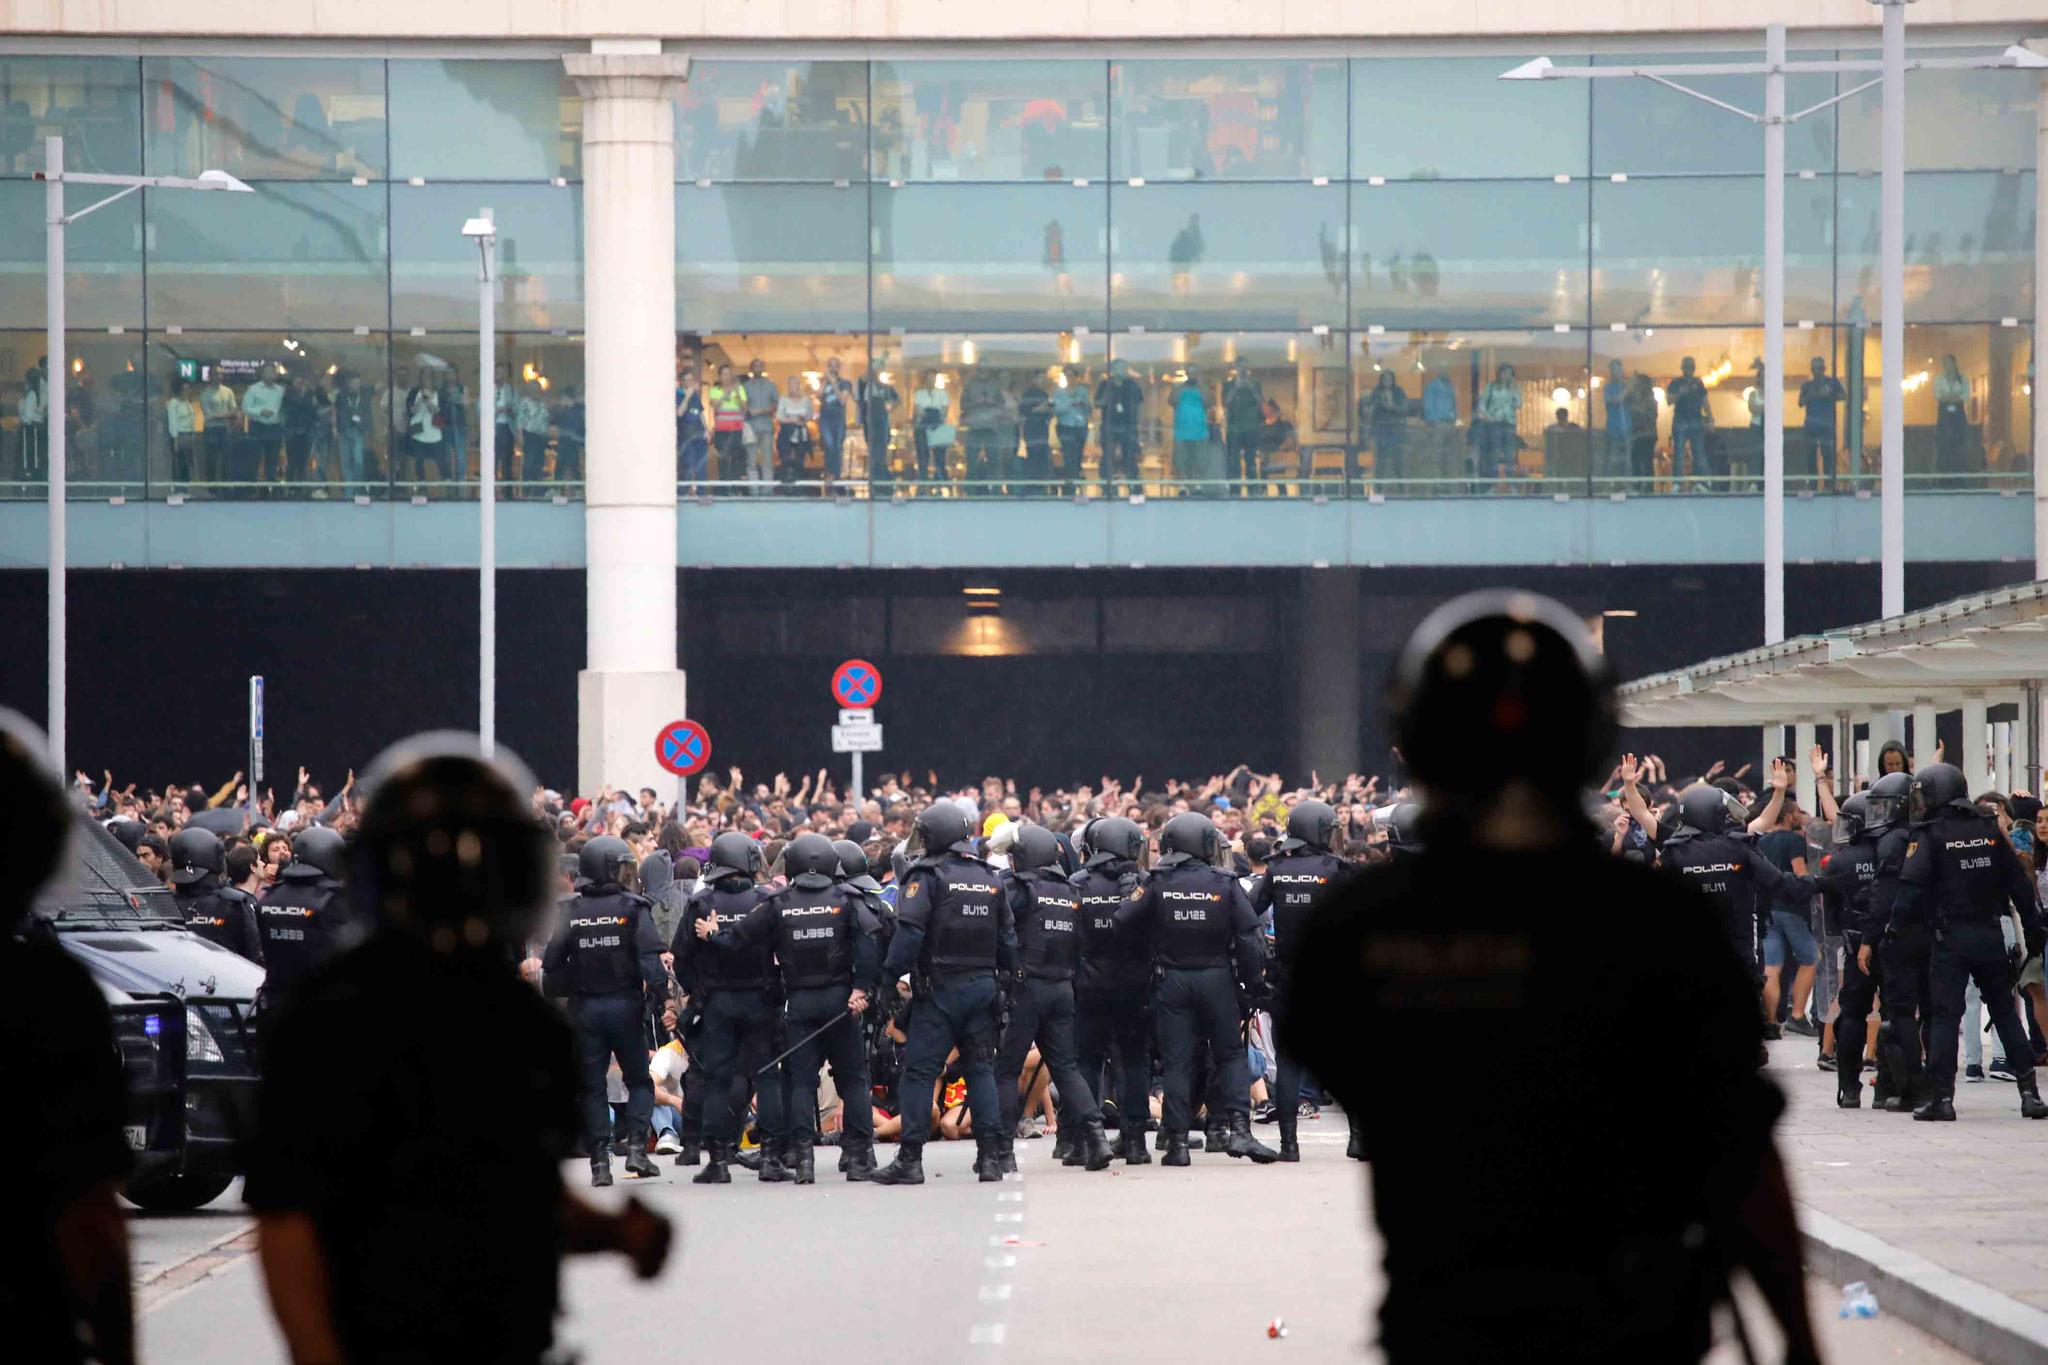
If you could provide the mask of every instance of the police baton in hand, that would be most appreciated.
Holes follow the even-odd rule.
[[[844,1011],[835,1015],[803,1038],[757,1070],[754,1075],[758,1076],[773,1068],[837,1023],[852,1016],[850,1011]]]

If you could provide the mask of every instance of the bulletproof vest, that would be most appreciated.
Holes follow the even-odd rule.
[[[262,935],[267,987],[273,992],[288,991],[304,976],[334,952],[342,925],[341,884],[323,876],[282,879],[263,896],[256,909],[257,924]]]
[[[854,945],[857,929],[855,899],[838,885],[810,888],[792,885],[776,895],[770,904],[776,916],[773,945],[787,990],[851,985],[854,963]]]
[[[1119,939],[1115,926],[1115,913],[1142,879],[1133,864],[1115,862],[1077,870],[1068,880],[1080,902],[1080,960],[1076,979],[1077,989],[1117,991],[1148,988],[1150,983],[1150,964],[1126,942]]]
[[[1020,912],[1016,928],[1019,941],[1021,965],[1028,976],[1066,982],[1074,977],[1080,958],[1080,896],[1073,887],[1054,873],[1036,871],[1015,877],[1026,893],[1027,907]]]
[[[950,973],[991,970],[995,968],[1000,914],[1005,895],[999,872],[982,861],[961,855],[949,855],[931,864],[934,900],[926,921],[925,959],[933,972]]]
[[[1869,894],[1870,911],[1874,932],[1882,932],[1888,922],[1906,857],[1913,842],[1914,830],[1902,825],[1893,825],[1880,836],[1877,843],[1877,867]],[[1909,912],[1908,921],[1924,925],[1927,921],[1929,907],[1924,899]]]
[[[1203,969],[1230,965],[1234,931],[1229,921],[1230,893],[1235,880],[1224,872],[1202,865],[1183,865],[1153,873],[1145,885],[1145,894],[1154,901],[1153,954],[1162,966],[1178,969]]]
[[[722,947],[711,941],[697,939],[693,925],[714,910],[722,922],[742,920],[771,894],[767,889],[750,884],[735,886],[719,883],[699,891],[690,901],[678,937],[684,951],[677,955],[685,961],[691,991],[760,991],[773,982],[775,944],[766,938],[748,947]]]
[[[1273,856],[1262,880],[1262,897],[1271,903],[1274,925],[1274,946],[1276,951],[1289,947],[1297,940],[1312,904],[1344,871],[1345,863],[1333,854],[1318,849]]]
[[[253,932],[252,913],[253,904],[245,894],[227,888],[213,887],[192,896],[174,888],[175,899],[187,930],[221,947],[254,960],[259,960]]]
[[[1996,820],[1948,807],[1912,832],[1915,843],[1934,845],[1932,881],[1922,886],[1922,899],[1928,906],[1930,917],[1942,921],[1994,922],[2008,910],[2009,869],[2001,853],[2009,853]],[[1908,846],[1908,867],[1914,859],[1915,848]]]
[[[1751,861],[1762,856],[1747,845],[1728,835],[1700,835],[1667,841],[1661,852],[1661,866],[1675,879],[1711,900],[1726,920],[1743,915],[1755,916],[1756,894],[1749,871]]]
[[[570,940],[565,994],[579,996],[638,994],[643,987],[638,952],[640,924],[650,913],[646,899],[617,889],[604,894],[575,896],[568,904],[565,928]]]
[[[1823,857],[1818,881],[1824,894],[1824,915],[1833,921],[1826,926],[1830,933],[1874,936],[1883,926],[1867,926],[1872,889],[1878,870],[1878,838],[1860,836],[1846,844],[1838,845]]]

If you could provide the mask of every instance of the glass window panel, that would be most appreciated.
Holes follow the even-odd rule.
[[[1497,77],[1530,58],[1507,56],[1476,58],[1371,59],[1351,63],[1351,164],[1353,177],[1428,178],[1546,177],[1587,172],[1589,81],[1501,81]],[[1589,59],[1571,54],[1551,54],[1559,64],[1581,64]]]
[[[1107,149],[1107,65],[1099,61],[1023,61],[945,62],[876,62],[872,67],[874,178],[896,180],[1023,180],[1099,178],[1104,174]]]
[[[1579,419],[1595,429],[1594,472],[1613,491],[1678,492],[1672,476],[1675,446],[1681,471],[1701,486],[1751,489],[1761,472],[1765,368],[1762,328],[1644,327],[1618,332],[1596,329],[1593,334],[1594,380],[1590,415]],[[1834,370],[1834,333],[1828,328],[1786,328],[1787,378],[1785,382],[1786,469],[1795,480],[1814,469],[1816,443],[1802,435],[1804,412],[1798,400],[1816,358],[1826,374]],[[1704,388],[1704,402],[1673,396],[1674,382],[1683,378],[1687,361]]]
[[[1763,168],[1763,134],[1760,126],[1646,78],[1592,81],[1593,174],[1760,174]],[[1809,115],[1786,128],[1786,164],[1789,171],[1831,169],[1835,139],[1833,109]],[[1691,89],[1760,115],[1764,105],[1764,78],[1761,74],[1741,76],[1686,75],[1672,78]],[[1627,66],[1762,62],[1761,48],[1747,51],[1634,54],[1595,57],[1596,66]],[[1826,101],[1837,91],[1832,75],[1787,76],[1786,108],[1789,115]],[[1788,53],[1790,61],[1832,60],[1831,52]]]
[[[1344,319],[1346,213],[1343,188],[1304,185],[1212,186],[1148,185],[1140,188],[1112,187],[1114,232],[1112,299],[1116,326],[1294,328],[1320,324],[1341,326]]]
[[[330,58],[150,58],[144,62],[144,81],[149,97],[147,161],[151,174],[195,176],[205,169],[221,169],[242,178],[382,178],[386,147],[384,62],[380,59]]]
[[[69,363],[62,402],[70,414],[67,450],[67,491],[73,499],[139,495],[144,471],[145,401],[140,337],[74,331],[65,338]],[[55,403],[47,373],[47,333],[41,330],[0,331],[0,498],[40,496],[47,487],[48,415]],[[23,411],[33,372],[36,398]]]
[[[560,336],[512,333],[496,339],[498,399],[492,444],[497,451],[496,472],[503,485],[500,495],[513,498],[580,497],[584,465],[584,341],[580,335]],[[392,476],[402,491],[437,496],[451,479],[465,484],[459,496],[475,498],[483,443],[477,435],[478,347],[472,333],[420,338],[396,334],[392,337],[392,381],[380,413],[391,452]]]
[[[392,174],[394,178],[532,180],[558,178],[578,179],[581,173],[581,101],[559,61],[394,60],[389,63]]]
[[[1656,178],[1594,183],[1594,322],[1640,324],[1760,324],[1764,317],[1762,298],[1763,180],[1747,177],[1703,179]],[[1785,186],[1785,319],[1828,319],[1833,306],[1834,193],[1832,179],[1791,180]]]
[[[1909,75],[1906,115],[1906,164],[1908,170],[2034,169],[2036,156],[2035,112],[2040,80],[2037,72],[1988,70],[1927,70]],[[1841,136],[1840,165],[1843,172],[1878,172],[1881,168],[1881,98],[1875,88],[1844,100],[1840,107]],[[1843,89],[1873,77],[1876,73],[1843,75]],[[1843,52],[1844,59],[1877,59],[1879,52]]]
[[[134,194],[71,224],[66,232],[66,304],[68,324],[75,327],[139,326],[142,320],[141,198]],[[34,326],[42,324],[46,313],[45,185],[27,181],[0,181],[0,323],[11,326]],[[102,187],[74,186],[67,189],[67,206],[75,210],[112,192]]]
[[[335,497],[382,492],[387,476],[387,444],[382,411],[388,401],[387,339],[384,335],[312,334],[287,340],[267,330],[154,335],[150,349],[150,467],[153,494],[197,488],[219,498],[269,495]]]
[[[1116,178],[1195,179],[1302,179],[1343,176],[1347,136],[1346,71],[1343,61],[1152,61],[1118,62],[1112,68],[1114,151],[1112,173]]]
[[[252,194],[146,191],[149,247],[148,302],[151,324],[194,328],[367,327],[381,331],[389,322],[385,185],[260,183]]]
[[[822,325],[864,330],[867,320],[868,190],[863,182],[848,188],[825,186],[685,186],[677,193],[678,325],[698,331],[740,328],[804,328]]]
[[[1101,186],[983,186],[876,187],[872,190],[873,314],[875,327],[942,327],[965,320],[995,326],[1106,326],[1106,192]]]
[[[460,234],[464,222],[488,205],[498,225],[496,315],[499,326],[511,329],[573,328],[582,326],[582,192],[580,187],[441,184],[416,187],[398,183],[391,186],[393,326],[475,330],[478,317],[478,250],[473,240]]]
[[[676,172],[679,180],[855,180],[863,177],[867,143],[867,70],[861,62],[743,62],[695,61],[677,99]]]
[[[1086,429],[1098,424],[1093,400],[1105,372],[1106,340],[1099,334],[912,333],[873,337],[875,373],[895,392],[890,427],[893,476],[919,490],[965,479],[979,492],[1006,485],[1013,495],[1063,494],[1087,479],[1089,451]]]
[[[2034,352],[2029,328],[1979,323],[1956,325],[1907,325],[1903,393],[1907,489],[1991,484],[2026,487],[2031,481]],[[1881,464],[1882,330],[1872,327],[1845,329],[1845,382],[1857,404],[1856,423],[1844,420],[1844,446],[1861,446],[1861,468],[1872,483]]]
[[[1349,381],[1345,372],[1343,334],[1204,332],[1116,335],[1113,346],[1114,362],[1140,384],[1145,399],[1138,431],[1143,473],[1149,478],[1206,481],[1287,476],[1328,465],[1339,474],[1348,437]],[[1202,424],[1184,410],[1184,392],[1191,383],[1200,397]],[[1192,433],[1206,423],[1208,438],[1195,440]]]
[[[1904,306],[1908,320],[1944,321],[2026,316],[2031,312],[2034,283],[2035,179],[2033,174],[1971,173],[1924,173],[1908,176],[1905,194],[1906,233]],[[1873,176],[1839,179],[1839,298],[1844,311],[1859,306],[1868,320],[1880,317],[1880,179]]]
[[[827,440],[837,443],[840,473],[855,479],[868,475],[870,424],[862,420],[861,402],[869,374],[867,337],[862,333],[684,332],[678,339],[678,361],[682,371],[694,370],[703,385],[717,385],[723,366],[735,385],[743,382],[758,359],[779,400],[793,392],[810,400],[810,416],[804,425],[804,440],[792,439],[787,449],[792,476],[814,485],[805,491],[816,494],[815,482],[825,477]],[[714,432],[705,442],[695,471],[679,457],[678,476],[682,479],[706,478],[724,485],[748,478],[743,437],[717,441]],[[871,427],[879,446],[886,452],[894,423],[886,418]],[[884,400],[884,414],[897,406]],[[827,394],[836,394],[836,403],[827,403]]]
[[[27,176],[44,169],[44,138],[55,134],[66,138],[65,159],[69,168],[107,174],[138,174],[141,170],[140,139],[141,118],[140,69],[136,60],[41,56],[0,57],[0,175]]]
[[[1390,330],[1381,335],[1353,335],[1353,438],[1359,470],[1370,474],[1378,490],[1400,495],[1557,490],[1560,485],[1582,486],[1587,475],[1591,444],[1586,434],[1589,388],[1586,361],[1587,333]],[[1385,372],[1401,395],[1373,394]]]
[[[1586,305],[1587,186],[1532,181],[1519,183],[1396,183],[1352,186],[1352,216],[1358,249],[1353,262],[1353,306],[1360,322],[1393,327],[1459,322],[1482,327],[1584,322]]]

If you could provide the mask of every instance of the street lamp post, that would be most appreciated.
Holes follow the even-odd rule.
[[[497,237],[492,208],[484,207],[463,225],[462,234],[476,242],[479,250],[479,346],[478,441],[480,481],[480,615],[479,736],[484,756],[491,757],[495,746],[495,498],[496,494],[495,263]]]
[[[69,172],[65,167],[63,137],[46,137],[45,169],[36,177],[46,184],[46,355],[48,522],[48,728],[51,759],[58,773],[66,772],[67,550],[66,540],[67,382],[65,291],[67,226],[144,188],[249,193],[252,188],[224,172],[209,168],[195,178]],[[66,183],[119,187],[117,192],[82,209],[66,213]]]

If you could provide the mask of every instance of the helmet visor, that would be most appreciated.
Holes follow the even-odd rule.
[[[1859,837],[1863,829],[1863,820],[1851,812],[1838,810],[1834,825],[1834,841],[1845,845]]]
[[[1868,827],[1883,827],[1895,824],[1907,813],[1907,798],[1902,795],[1881,795],[1871,794],[1866,796],[1864,824]]]
[[[1927,820],[1931,814],[1926,791],[1917,781],[1911,789],[1909,801],[1910,819],[1913,823],[1921,823]]]

